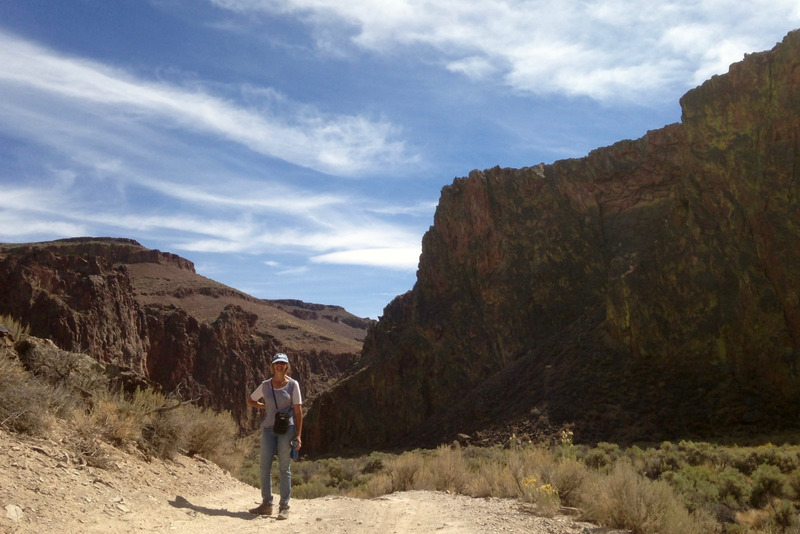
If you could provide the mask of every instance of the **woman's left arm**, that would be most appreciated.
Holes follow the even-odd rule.
[[[303,423],[302,404],[293,404],[294,413],[296,430],[296,438],[298,442],[298,450],[302,445],[302,441],[301,436]]]

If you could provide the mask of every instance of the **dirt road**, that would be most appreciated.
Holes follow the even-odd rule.
[[[25,438],[21,440],[0,430],[0,533],[136,533],[143,532],[227,534],[274,532],[290,533],[365,534],[441,533],[445,534],[490,533],[563,534],[596,534],[618,532],[575,521],[565,516],[539,518],[514,500],[482,499],[444,493],[420,491],[397,493],[370,500],[330,497],[309,500],[293,499],[289,520],[257,516],[246,512],[261,499],[258,490],[235,479],[214,464],[198,458],[179,457],[174,461],[143,461],[136,456],[110,450],[114,458],[110,470],[77,465],[57,442]]]

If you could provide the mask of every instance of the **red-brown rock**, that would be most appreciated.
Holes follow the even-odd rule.
[[[425,234],[416,287],[390,304],[365,341],[360,371],[320,398],[309,416],[309,445],[321,450],[450,442],[459,432],[508,434],[533,427],[543,413],[556,425],[574,425],[576,440],[653,440],[769,431],[800,427],[800,121],[800,32],[792,32],[774,50],[751,56],[682,97],[683,122],[590,153],[587,157],[521,169],[475,171],[443,189],[432,228]]]

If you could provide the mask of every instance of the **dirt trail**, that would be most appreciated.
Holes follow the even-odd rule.
[[[441,533],[445,534],[490,533],[565,534],[595,534],[619,532],[576,521],[566,516],[544,518],[535,516],[515,501],[499,499],[481,499],[438,492],[417,491],[397,493],[370,500],[330,497],[309,500],[293,499],[290,519],[283,521],[270,517],[255,516],[247,512],[260,498],[258,490],[235,479],[214,464],[198,458],[179,457],[174,461],[145,461],[113,449],[107,451],[113,459],[111,470],[76,465],[58,442],[17,437],[0,430],[0,533],[134,533],[143,532],[228,534],[274,532],[290,533],[365,534]]]

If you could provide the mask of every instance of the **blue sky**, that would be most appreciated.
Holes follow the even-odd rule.
[[[0,242],[31,242],[78,236],[130,237],[148,247],[176,253],[193,261],[198,273],[263,299],[290,298],[342,306],[358,316],[377,318],[392,298],[413,288],[422,237],[432,223],[441,188],[474,169],[527,166],[575,157],[680,120],[679,97],[750,52],[770,49],[800,23],[800,7],[796,0],[749,1],[443,0],[0,0]]]

